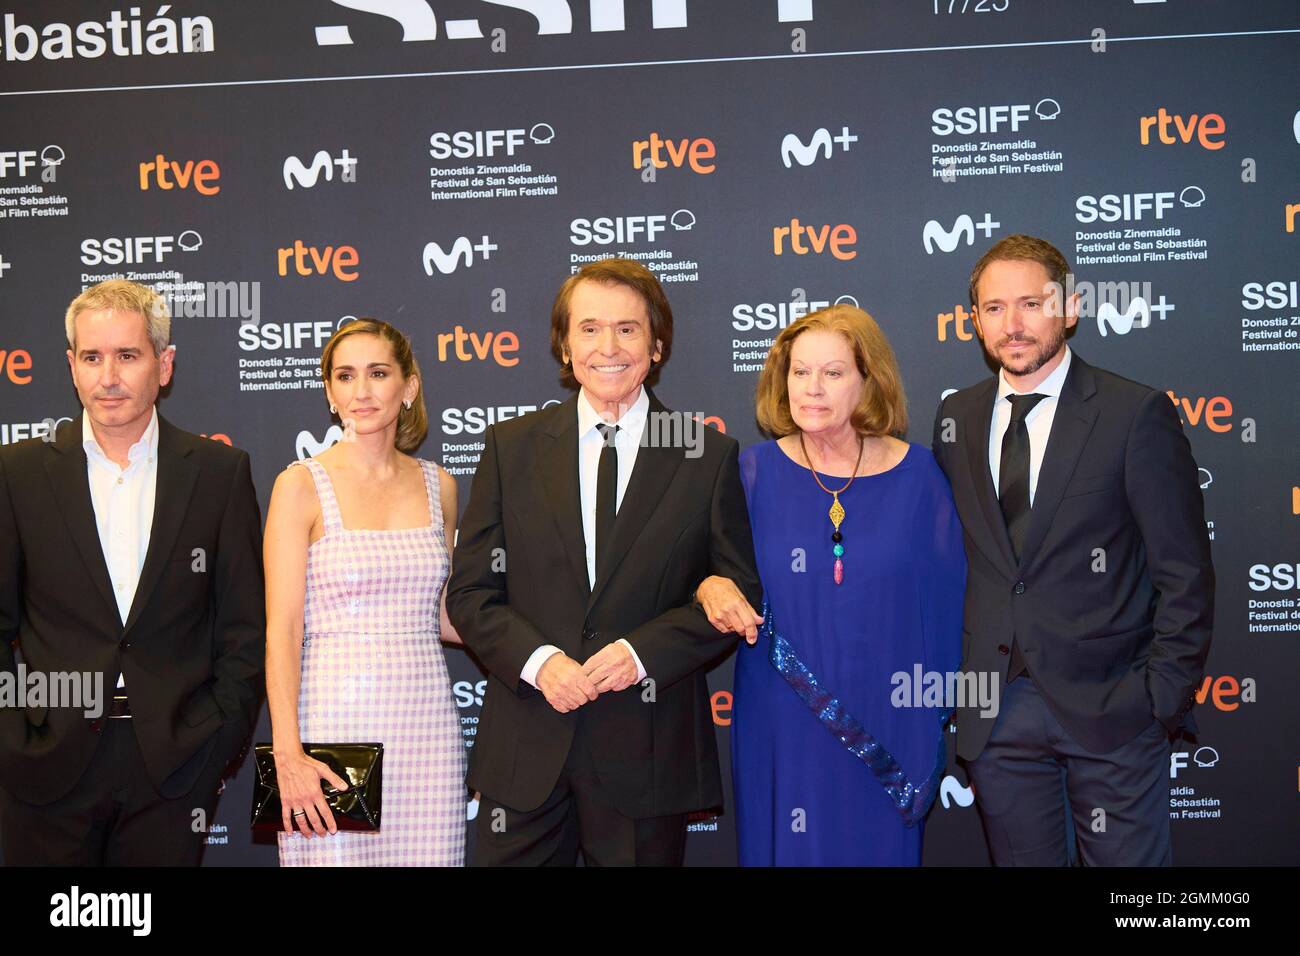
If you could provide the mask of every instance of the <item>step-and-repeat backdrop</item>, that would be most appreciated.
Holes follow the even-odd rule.
[[[693,412],[746,445],[758,440],[751,398],[773,336],[796,317],[833,302],[856,302],[878,319],[899,354],[914,420],[910,440],[926,442],[940,395],[988,376],[965,296],[970,267],[987,245],[1015,231],[1049,237],[1071,260],[1086,313],[1070,343],[1088,361],[1169,392],[1197,457],[1219,582],[1215,639],[1198,706],[1199,741],[1174,746],[1169,781],[1176,860],[1186,864],[1296,863],[1300,660],[1300,401],[1300,8],[1288,0],[734,0],[194,0],[144,5],[0,1],[0,443],[35,436],[78,412],[64,354],[63,309],[89,283],[122,276],[153,284],[171,299],[177,374],[160,407],[176,425],[249,450],[263,509],[278,470],[337,441],[316,365],[323,342],[353,316],[380,316],[410,335],[423,368],[432,429],[420,453],[457,475],[464,503],[488,426],[566,398],[547,348],[549,307],[558,284],[583,263],[614,254],[639,258],[662,278],[677,315],[676,348],[657,391],[670,407]],[[927,863],[983,863],[988,859],[965,775],[954,763],[928,823]],[[248,833],[249,763],[227,786],[208,839],[207,865],[275,864],[276,850]],[[734,863],[733,819],[724,812],[693,819],[689,862]],[[472,747],[485,681],[464,651],[448,650],[466,747]],[[725,762],[732,701],[730,661],[712,673],[714,716]]]

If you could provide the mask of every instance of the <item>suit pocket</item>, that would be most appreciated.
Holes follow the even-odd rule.
[[[1120,475],[1116,474],[1106,474],[1080,477],[1073,479],[1067,486],[1062,498],[1067,498],[1099,493],[1111,490],[1118,487]]]
[[[204,687],[195,693],[182,709],[182,718],[189,726],[199,726],[210,720],[214,716],[219,716],[221,712],[218,704],[210,689]]]

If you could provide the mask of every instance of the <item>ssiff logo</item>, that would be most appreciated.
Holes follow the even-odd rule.
[[[446,131],[434,132],[430,137],[430,157],[440,160],[453,158],[464,159],[493,157],[502,152],[511,157],[525,144],[526,138],[534,144],[543,145],[551,143],[557,134],[549,123],[538,123],[526,131],[522,128]]]
[[[343,148],[338,157],[333,157],[325,150],[318,150],[309,165],[304,164],[297,156],[290,156],[285,159],[283,166],[283,178],[285,187],[291,190],[298,186],[305,188],[311,188],[315,186],[322,175],[327,183],[333,180],[335,166],[339,169],[339,182],[350,183],[356,182],[357,159],[350,155],[348,148]]]
[[[832,136],[829,130],[823,127],[816,130],[806,145],[795,133],[788,133],[783,138],[780,151],[783,164],[787,168],[793,168],[793,161],[804,167],[812,165],[819,158],[830,159],[833,151],[833,143],[839,144],[841,151],[847,152],[850,148],[851,144],[858,141],[859,137],[851,133],[846,125],[837,136]]]
[[[0,150],[0,179],[6,179],[12,170],[21,178],[26,177],[31,170],[36,168],[38,158],[41,170],[41,180],[54,183],[56,170],[66,157],[64,150],[55,143],[43,148],[39,153],[34,150]]]
[[[402,42],[424,42],[436,40],[438,36],[438,19],[427,0],[332,0],[336,5],[395,20],[402,27]],[[573,34],[574,20],[569,0],[485,0],[494,6],[510,8],[533,16],[538,36]],[[592,33],[622,32],[627,29],[623,0],[591,0],[589,7],[589,26]],[[682,29],[688,27],[687,0],[651,0],[651,25],[653,29]],[[444,20],[445,36],[451,40],[484,39],[483,28],[478,18]],[[811,0],[777,0],[778,22],[813,21]],[[318,25],[314,29],[317,46],[349,45],[353,43],[348,25]],[[491,30],[494,51],[502,52],[506,49],[504,28]]]
[[[178,249],[189,252],[199,249],[203,243],[202,237],[195,230],[186,230],[178,236],[144,236],[93,238],[84,239],[81,244],[81,262],[86,265],[112,265],[144,263],[151,258],[153,262],[160,263],[172,252]]]

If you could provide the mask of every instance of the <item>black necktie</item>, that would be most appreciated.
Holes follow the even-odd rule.
[[[1025,418],[1038,402],[1048,396],[1034,393],[1025,395],[1010,394],[1006,397],[1012,406],[1011,420],[1002,440],[999,479],[999,499],[1017,563],[1019,561],[1028,527],[1031,512],[1030,493],[1030,442]]]
[[[607,559],[615,525],[618,481],[618,461],[615,436],[620,427],[616,425],[601,424],[596,426],[601,433],[603,442],[598,464],[596,490],[595,539],[596,573],[598,579]]]
[[[1012,407],[1011,419],[1002,441],[999,477],[999,499],[1017,563],[1019,562],[1031,515],[1029,473],[1031,452],[1028,431],[1024,419],[1045,395],[1035,393],[1026,395],[1007,395]],[[1027,670],[1018,642],[1013,635],[1007,680],[1008,684]]]

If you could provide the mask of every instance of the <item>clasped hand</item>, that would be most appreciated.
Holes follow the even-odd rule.
[[[566,713],[596,699],[600,693],[622,691],[637,681],[637,665],[625,644],[614,641],[580,664],[562,652],[554,654],[543,663],[537,674],[537,685],[550,705],[560,713]]]

